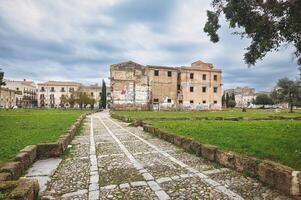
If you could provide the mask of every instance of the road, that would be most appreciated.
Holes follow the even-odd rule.
[[[62,161],[56,171],[52,176],[46,190],[42,192],[43,196],[49,199],[87,199],[91,200],[98,199],[190,199],[279,199],[289,199],[289,197],[282,195],[278,192],[262,185],[259,181],[248,177],[191,154],[174,145],[157,138],[143,131],[141,127],[132,127],[127,124],[111,118],[108,112],[102,112],[91,115],[85,120],[83,134],[75,138],[72,142],[72,146],[64,156]]]

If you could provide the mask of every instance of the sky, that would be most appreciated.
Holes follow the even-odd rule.
[[[250,41],[231,34],[238,30],[230,29],[228,24],[222,19],[220,32],[220,42],[213,44],[202,30],[206,21],[206,10],[210,9],[210,0],[95,0],[91,1],[83,0],[0,0],[0,67],[5,73],[5,77],[9,79],[26,79],[41,82],[49,80],[71,80],[81,82],[85,84],[100,83],[103,78],[108,82],[110,64],[131,60],[144,65],[153,65],[176,66],[188,65],[197,60],[201,60],[207,63],[211,63],[217,68],[222,69],[223,75],[223,90],[239,86],[246,86],[255,87],[257,91],[268,91],[276,84],[277,80],[283,77],[296,78],[298,74],[296,60],[293,55],[293,49],[289,44],[277,52],[272,52],[254,66],[250,67],[243,62],[243,55]]]

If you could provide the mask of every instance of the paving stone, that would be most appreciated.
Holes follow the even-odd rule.
[[[148,184],[144,181],[136,181],[138,182],[133,182],[129,183],[132,185],[130,186],[136,187],[145,186]]]

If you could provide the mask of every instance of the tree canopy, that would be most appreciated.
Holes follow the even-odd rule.
[[[254,102],[254,104],[259,105],[264,105],[262,106],[267,105],[273,105],[274,103],[272,99],[269,95],[265,94],[259,94],[256,98]]]
[[[233,32],[243,37],[251,38],[251,44],[246,49],[247,51],[244,55],[245,62],[249,65],[254,65],[256,61],[262,59],[270,51],[278,51],[281,46],[288,44],[292,44],[295,49],[294,53],[298,64],[301,65],[301,0],[247,0],[212,0],[213,11],[207,11],[207,22],[205,25],[204,30],[210,37],[211,42],[219,42],[219,37],[217,32],[220,27],[219,20],[221,14],[224,14],[226,20],[231,28],[240,28],[243,32]]]
[[[273,91],[272,94],[272,98],[273,98],[275,102],[279,103],[284,102],[284,103],[288,103],[290,108],[290,112],[292,112],[295,105],[299,105],[301,100],[301,82],[298,80],[294,81],[287,78],[284,78],[279,80],[276,87]]]

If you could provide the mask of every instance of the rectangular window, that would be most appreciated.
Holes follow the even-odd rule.
[[[206,93],[206,87],[202,87],[202,92],[205,93]]]
[[[157,98],[152,101],[155,103],[159,103],[159,99]]]
[[[159,70],[154,70],[154,76],[159,76]]]
[[[41,92],[44,92],[45,90],[45,88],[43,87],[41,87]]]
[[[217,93],[218,88],[216,87],[214,87],[214,93]]]
[[[217,81],[217,75],[214,75],[214,81]]]
[[[206,80],[206,74],[203,74],[202,76],[202,80]]]
[[[170,71],[168,71],[168,77],[172,77],[172,72]]]
[[[190,100],[190,104],[193,104],[195,102],[192,100]]]
[[[194,87],[191,86],[190,88],[190,92],[194,92]]]
[[[179,83],[177,86],[177,90],[180,90],[181,89],[181,85]]]
[[[74,88],[69,88],[69,92],[74,92]]]
[[[203,104],[207,104],[206,103],[205,99],[204,101],[202,101]]]
[[[55,91],[53,86],[52,88],[51,86],[51,92],[54,92]]]
[[[171,103],[171,99],[167,99],[167,102],[170,103]]]
[[[61,89],[61,92],[65,92],[65,88],[63,86]]]
[[[194,79],[194,73],[190,73],[190,79]]]
[[[183,104],[183,100],[179,100],[179,104]]]
[[[214,104],[217,104],[217,101],[214,101]]]

